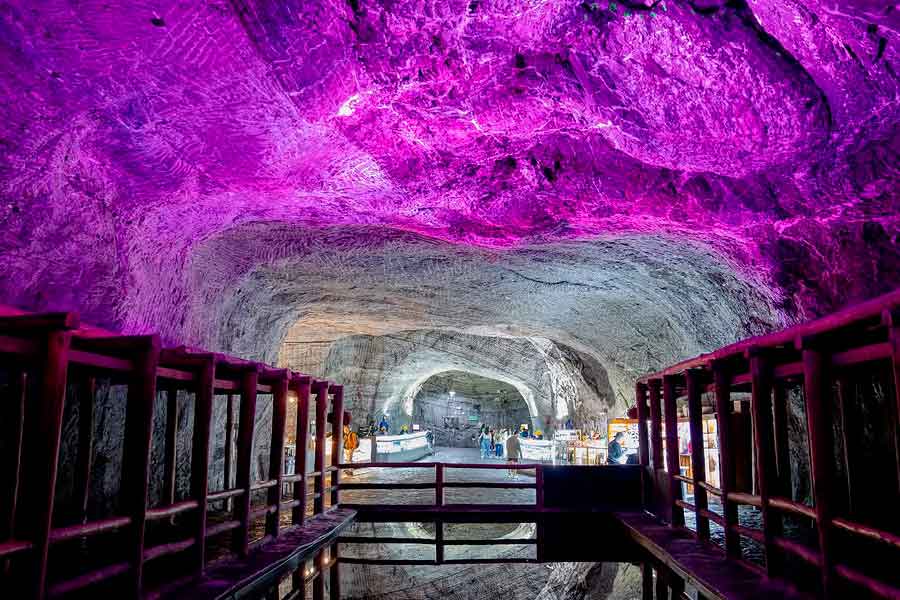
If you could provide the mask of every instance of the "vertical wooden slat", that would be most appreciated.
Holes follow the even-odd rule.
[[[241,389],[240,414],[238,428],[238,451],[236,469],[236,487],[244,490],[243,494],[236,499],[234,505],[234,518],[242,524],[235,529],[232,540],[232,550],[241,556],[246,556],[249,548],[250,511],[251,507],[252,495],[250,488],[252,483],[251,472],[253,453],[253,437],[256,411],[258,379],[259,375],[258,368],[250,368],[243,374]]]
[[[642,576],[642,593],[641,600],[653,600],[653,572],[652,567],[649,563],[645,562],[641,564]]]
[[[535,483],[535,488],[536,498],[535,502],[536,508],[539,511],[543,510],[544,506],[544,472],[542,463],[536,466]]]
[[[331,563],[330,567],[329,588],[329,594],[330,600],[341,600],[340,572],[339,549],[339,543],[335,543],[331,546],[330,553],[330,559]]]
[[[325,453],[326,423],[329,385],[327,381],[316,381],[313,385],[313,390],[315,394],[315,436],[314,469],[318,473],[314,481],[314,490],[315,496],[313,504],[313,514],[319,514],[324,511],[325,497],[324,491],[325,473]]]
[[[276,486],[268,489],[267,502],[269,506],[274,506],[274,512],[268,513],[266,519],[266,533],[274,537],[278,536],[280,525],[284,446],[289,378],[289,372],[284,370],[273,388],[273,409],[272,432],[269,471],[269,478],[277,481]]]
[[[307,376],[298,376],[293,379],[291,383],[293,389],[297,396],[297,412],[295,442],[295,473],[303,474],[303,479],[294,483],[293,490],[293,499],[301,501],[300,505],[292,509],[292,523],[299,526],[303,524],[305,517],[308,483],[306,474],[308,470],[307,459],[307,449],[309,437],[309,403],[311,379]]]
[[[832,506],[833,496],[831,421],[829,399],[826,392],[829,388],[823,369],[825,360],[821,352],[808,346],[803,342],[804,347],[802,352],[805,405],[809,431],[813,494],[817,518],[816,523],[821,561],[822,586],[825,598],[834,597],[831,521],[833,516]]]
[[[230,489],[232,485],[233,464],[233,455],[234,411],[234,395],[229,393],[226,397],[225,445],[224,452],[224,489]],[[229,499],[226,504],[226,508],[230,508],[231,502]]]
[[[13,410],[15,411],[4,427],[0,427],[0,434],[10,441],[11,451],[7,456],[0,457],[0,463],[3,469],[0,473],[0,489],[2,493],[0,508],[0,515],[5,515],[5,519],[0,524],[0,541],[15,537],[18,498],[22,476],[22,468],[25,416],[27,395],[28,376],[26,370],[12,370],[10,381],[10,397],[14,403]],[[8,578],[12,564],[8,558],[0,559],[0,578]]]
[[[730,419],[731,411],[731,375],[726,365],[719,363],[713,363],[714,384],[718,437],[720,477],[720,487],[722,491],[723,517],[725,523],[724,536],[727,556],[731,558],[741,558],[740,540],[733,527],[738,524],[737,507],[728,498],[728,494],[735,490],[735,472],[734,457],[732,448]]]
[[[0,530],[0,541],[14,537],[17,511],[17,504],[22,473],[24,432],[28,379],[26,371],[22,370],[12,372],[10,383],[10,396],[15,404],[13,408],[15,412],[7,423],[3,435],[9,439],[12,452],[7,456],[0,457],[0,463],[5,468],[0,476],[0,488],[3,494],[3,503],[0,507],[0,515],[5,515],[5,519]]]
[[[31,541],[33,557],[29,564],[31,570],[26,574],[27,586],[26,597],[43,598],[45,592],[50,532],[61,436],[62,420],[65,401],[68,358],[71,336],[66,331],[54,331],[47,334],[46,347],[40,374],[40,395],[33,404],[26,404],[21,500],[16,525],[16,538]]]
[[[647,403],[647,385],[643,383],[637,383],[635,392],[638,421],[639,449],[639,464],[645,468],[649,463],[649,447],[647,421],[649,414]]]
[[[768,500],[771,495],[770,484],[776,479],[777,467],[775,450],[772,442],[774,433],[772,403],[773,381],[771,364],[767,357],[754,350],[750,354],[752,431],[756,453],[756,468],[758,491],[760,497],[766,571],[770,577],[779,576],[783,571],[783,556],[779,547],[774,543],[774,539],[782,535],[782,522],[781,515],[769,506]]]
[[[889,337],[891,345],[891,357],[893,377],[894,399],[893,403],[886,401],[888,431],[893,444],[894,453],[896,493],[900,496],[900,315],[894,314],[887,314],[882,318],[890,324]]]
[[[340,491],[338,488],[341,478],[341,473],[338,467],[342,461],[343,447],[343,419],[344,415],[343,402],[343,385],[331,385],[330,390],[333,395],[332,410],[333,419],[332,426],[332,465],[335,469],[331,474],[331,485],[333,488],[331,492],[331,505],[334,506],[338,505],[340,497]]]
[[[157,368],[159,363],[160,343],[158,336],[149,336],[134,362],[134,370],[129,381],[127,395],[125,425],[125,442],[123,462],[122,485],[123,506],[126,513],[131,519],[128,553],[132,568],[128,596],[140,597],[143,586],[143,575],[145,540],[145,530],[149,485],[150,459],[154,408],[157,389]]]
[[[668,588],[666,581],[666,574],[664,574],[661,566],[657,569],[656,578],[656,600],[668,600],[669,597]]]
[[[791,489],[790,445],[788,435],[788,426],[787,407],[788,401],[786,384],[777,380],[773,382],[774,389],[773,412],[775,452],[778,476],[777,481],[777,486],[770,488],[773,494],[789,498]]]
[[[663,391],[664,413],[666,436],[666,456],[669,485],[671,520],[671,526],[676,527],[684,526],[684,510],[679,506],[674,501],[682,499],[682,483],[674,477],[680,474],[679,457],[679,444],[677,428],[676,381],[675,376],[665,376],[663,380]]]
[[[325,573],[326,575],[324,556],[324,550],[320,550],[314,560],[316,575],[312,585],[313,591],[313,600],[324,600],[325,584]]]
[[[650,421],[651,419],[650,434],[651,466],[654,472],[662,468],[663,465],[661,432],[662,428],[662,415],[660,397],[660,393],[662,382],[658,379],[653,379],[648,382],[650,407]]]
[[[639,459],[641,478],[641,490],[642,506],[646,509],[650,508],[648,487],[650,479],[648,476],[647,468],[649,463],[649,446],[647,420],[649,417],[649,409],[647,405],[647,385],[640,382],[636,384],[635,390],[638,424],[639,450]]]
[[[96,388],[96,379],[92,376],[87,376],[82,381],[78,391],[79,403],[78,426],[78,445],[73,485],[74,495],[73,501],[75,513],[73,517],[73,522],[84,523],[86,519],[89,498],[90,478],[93,444],[94,400]]]
[[[846,480],[847,502],[846,510],[849,516],[853,516],[855,507],[853,495],[854,488],[853,481],[857,466],[853,461],[855,452],[854,441],[860,431],[857,426],[853,392],[853,382],[849,374],[843,373],[838,376],[838,409],[839,407],[842,441],[842,449],[844,464],[844,472]]]
[[[198,502],[194,533],[195,538],[193,571],[201,574],[205,566],[207,500],[210,444],[214,395],[215,364],[213,358],[206,358],[198,374],[195,393],[196,402],[194,418],[191,463],[191,497]]]
[[[164,465],[163,494],[163,504],[173,505],[175,501],[175,491],[177,448],[177,411],[178,407],[177,394],[177,389],[171,382],[166,388],[166,419]]]
[[[706,482],[706,473],[702,413],[702,383],[703,371],[693,369],[686,372],[690,431],[692,467],[693,479],[697,482]],[[700,538],[705,540],[709,538],[709,519],[699,513],[708,509],[707,491],[699,485],[694,485],[694,503],[697,509],[696,521],[697,533]]]

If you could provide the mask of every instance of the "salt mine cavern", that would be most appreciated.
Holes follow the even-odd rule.
[[[0,10],[0,599],[408,600],[611,600],[900,599],[900,3],[880,0],[4,0]]]

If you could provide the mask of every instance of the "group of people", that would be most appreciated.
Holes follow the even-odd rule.
[[[492,458],[497,458],[501,459],[506,456],[509,467],[507,471],[507,478],[518,479],[518,469],[514,466],[522,456],[520,438],[529,436],[527,430],[523,429],[517,433],[505,428],[496,431],[487,425],[482,425],[477,438],[483,459]]]

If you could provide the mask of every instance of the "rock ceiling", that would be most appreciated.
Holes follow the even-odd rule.
[[[273,360],[284,336],[307,340],[437,330],[463,335],[549,339],[602,364],[615,391],[626,393],[634,374],[699,351],[885,291],[899,284],[900,172],[900,10],[891,2],[871,0],[717,0],[672,1],[466,0],[125,2],[118,0],[13,2],[0,4],[0,154],[0,301],[32,308],[78,308],[89,320],[130,331],[161,330],[167,341],[197,344]]]

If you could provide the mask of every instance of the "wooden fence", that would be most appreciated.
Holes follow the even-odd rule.
[[[253,547],[276,538],[287,527],[302,526],[311,499],[314,513],[324,512],[329,493],[332,505],[337,504],[343,411],[343,387],[297,373],[224,355],[183,348],[162,348],[157,335],[126,336],[82,325],[76,313],[26,314],[8,307],[0,307],[0,360],[9,373],[14,416],[4,432],[13,450],[0,471],[0,577],[21,598],[56,597],[115,579],[122,597],[139,597],[146,589],[145,566],[165,556],[182,555],[183,576],[202,574],[207,562],[208,539],[229,532],[231,552],[244,556]],[[87,498],[91,478],[95,389],[98,377],[127,384],[120,499],[117,514],[96,520],[87,519]],[[53,517],[67,387],[78,387],[79,416],[77,454],[74,476],[77,514],[66,526],[56,526]],[[61,579],[55,577],[51,549],[64,542],[87,539],[117,531],[121,536],[115,562]],[[239,401],[236,461],[232,464],[229,439],[226,444],[225,489],[210,492],[208,476],[213,406],[217,396],[227,396],[229,422],[234,401]],[[194,405],[188,497],[175,501],[177,390],[191,391]],[[307,473],[306,452],[298,452],[295,473],[283,473],[283,447],[289,394],[298,404],[297,445],[305,449],[308,442],[310,395],[314,397],[316,430],[314,471]],[[159,391],[164,391],[168,407],[165,428],[164,482],[161,505],[150,507],[148,501],[154,407]],[[273,410],[268,478],[258,482],[253,475],[253,436],[258,394],[271,394]],[[159,523],[175,541],[151,545],[146,534],[149,524]],[[233,506],[226,519],[211,521],[207,515],[210,502]],[[332,465],[324,464],[327,420],[338,433],[332,436]],[[250,543],[251,523],[265,517],[264,537]],[[253,506],[252,495],[265,490],[265,504]],[[284,499],[282,489],[293,484],[292,494]],[[314,482],[314,494],[307,493],[309,480]],[[230,487],[232,465],[236,484]]]
[[[900,425],[900,290],[813,322],[768,335],[749,339],[678,364],[640,379],[636,386],[641,462],[647,477],[645,504],[676,528],[685,528],[685,510],[695,513],[696,535],[702,540],[710,540],[710,521],[723,528],[725,555],[742,561],[741,536],[757,541],[763,549],[765,575],[797,580],[802,586],[812,584],[825,597],[838,597],[844,588],[861,590],[884,598],[900,598],[900,590],[881,569],[873,572],[846,550],[864,542],[873,564],[881,559],[888,565],[900,554],[900,537],[897,530],[872,526],[851,509],[877,477],[888,507],[900,508]],[[853,402],[854,380],[884,372],[887,395],[882,414],[891,466],[874,474],[857,452],[862,431],[858,423],[860,407]],[[802,390],[811,468],[811,504],[791,498],[787,402],[791,387]],[[704,397],[713,399],[717,422],[721,486],[715,487],[707,483],[701,417]],[[667,440],[676,440],[679,401],[686,401],[690,428],[692,477],[681,475],[677,443],[667,443],[663,452],[663,432]],[[808,544],[787,538],[783,526],[784,514],[814,522],[815,544]],[[736,438],[731,415],[738,405],[752,423],[752,445],[741,444]],[[762,526],[760,530],[738,522],[738,505],[755,506],[760,512]],[[815,582],[805,581],[802,575],[786,569],[786,555],[797,557],[817,573]],[[752,465],[752,482],[738,486],[738,459]],[[683,483],[694,487],[694,502],[689,504],[683,497]],[[721,514],[710,510],[711,495],[721,503]],[[859,476],[860,471],[868,476],[866,487]],[[897,524],[897,515],[882,515]],[[835,447],[843,451],[836,460]]]

